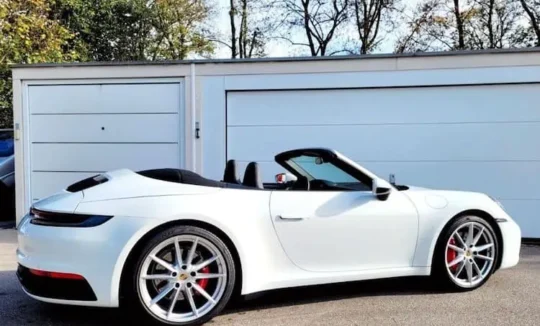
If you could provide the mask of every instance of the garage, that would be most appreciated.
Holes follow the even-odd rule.
[[[17,219],[21,218],[33,202],[65,187],[72,182],[97,173],[119,168],[142,169],[169,167],[180,167],[192,170],[208,178],[221,179],[227,159],[236,159],[240,164],[240,176],[249,161],[260,162],[264,181],[271,181],[276,173],[283,172],[273,161],[274,154],[289,149],[308,146],[334,148],[384,178],[395,175],[397,183],[429,188],[484,192],[498,199],[519,224],[525,238],[540,238],[540,194],[538,178],[540,168],[540,49],[520,49],[465,52],[353,56],[314,58],[272,58],[237,60],[192,60],[165,62],[39,64],[15,66],[13,72]]]
[[[160,167],[180,167],[181,155],[179,140],[181,127],[179,110],[181,101],[180,83],[133,83],[75,84],[37,85],[28,87],[30,135],[31,197],[33,202],[54,193],[74,182],[98,173],[120,168],[126,168],[138,170]]]
[[[239,160],[241,172],[250,161],[260,162],[264,181],[271,181],[276,173],[285,172],[272,160],[275,154],[285,150],[304,147],[325,147],[334,148],[382,177],[395,173],[398,183],[445,189],[464,189],[486,193],[499,199],[512,215],[517,218],[525,232],[540,228],[540,223],[535,217],[540,208],[540,193],[536,183],[526,181],[540,174],[540,150],[533,148],[527,139],[540,139],[540,110],[530,103],[540,103],[540,84],[508,85],[374,89],[351,89],[316,91],[308,90],[237,92],[227,93],[227,157]]]

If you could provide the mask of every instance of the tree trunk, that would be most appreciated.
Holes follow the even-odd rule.
[[[456,22],[458,34],[458,49],[462,50],[465,49],[464,34],[463,21],[462,19],[459,4],[460,6],[459,0],[454,0],[454,13],[456,18]]]
[[[311,33],[311,28],[309,24],[310,18],[309,8],[309,4],[310,0],[302,0],[303,10],[304,26],[310,50],[312,56],[317,56],[317,54]]]
[[[493,13],[495,4],[495,0],[490,0],[489,4],[488,19],[488,25],[489,41],[490,43],[489,48],[494,48],[496,47],[495,43],[495,39],[493,27]]]
[[[246,58],[248,53],[247,48],[248,44],[247,21],[247,1],[249,0],[242,0],[242,9],[241,18],[240,35],[239,39],[240,51],[240,58]]]
[[[539,46],[540,48],[540,28],[539,23],[536,16],[529,7],[525,0],[520,0],[522,6],[525,11],[529,17],[531,22],[531,25],[537,37],[537,46]]]
[[[235,59],[237,56],[237,46],[236,32],[235,19],[236,9],[235,4],[235,0],[230,0],[230,9],[229,13],[231,29],[231,58]]]

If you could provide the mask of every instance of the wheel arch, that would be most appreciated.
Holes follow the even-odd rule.
[[[147,242],[154,236],[160,232],[174,226],[185,225],[200,227],[213,233],[221,239],[230,250],[235,264],[236,276],[236,280],[235,287],[233,291],[233,297],[238,296],[241,292],[243,281],[243,271],[241,258],[236,245],[229,235],[218,227],[208,222],[192,219],[180,219],[166,222],[151,229],[142,236],[131,249],[127,257],[122,266],[118,288],[118,297],[120,304],[125,296],[127,283],[126,280],[129,276],[130,267],[136,262],[138,255],[144,247]]]
[[[437,236],[437,240],[431,254],[430,260],[431,264],[429,265],[433,266],[432,262],[434,257],[437,253],[440,247],[443,244],[441,236],[448,230],[453,222],[459,218],[465,216],[476,216],[485,220],[493,229],[495,233],[499,247],[497,253],[497,259],[495,267],[495,271],[501,266],[504,244],[503,240],[502,233],[498,224],[493,216],[487,212],[483,210],[477,209],[468,209],[458,213],[448,220]]]

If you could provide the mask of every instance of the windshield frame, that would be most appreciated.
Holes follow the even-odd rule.
[[[325,162],[332,164],[337,168],[371,189],[373,184],[374,177],[365,173],[354,165],[350,163],[351,161],[335,151],[323,148],[308,148],[304,149],[293,150],[281,153],[275,156],[275,161],[298,178],[306,178],[310,181],[314,180],[318,180],[293,161],[290,160],[301,156],[316,157],[320,157]]]

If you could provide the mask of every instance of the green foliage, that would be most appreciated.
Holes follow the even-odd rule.
[[[208,54],[213,52],[213,47],[199,29],[199,25],[207,18],[209,8],[204,0],[156,0],[152,1],[142,0],[53,0],[54,18],[58,20],[76,35],[70,47],[77,49],[83,59],[93,61],[122,61],[168,59],[185,59],[189,53]]]
[[[199,28],[199,24],[207,18],[209,10],[206,0],[23,0],[0,0],[0,81],[0,128],[8,128],[12,126],[12,82],[8,64],[74,61],[122,61],[168,59],[184,59],[191,53],[206,55],[213,53],[214,48]]]
[[[66,60],[74,60],[78,58],[77,53],[70,51],[66,51],[64,47],[73,36],[67,29],[54,20],[49,19],[50,8],[45,0],[0,0],[0,32],[2,36],[0,40],[0,128],[8,128],[12,126],[12,87],[11,74],[8,65],[14,63],[60,62]]]

